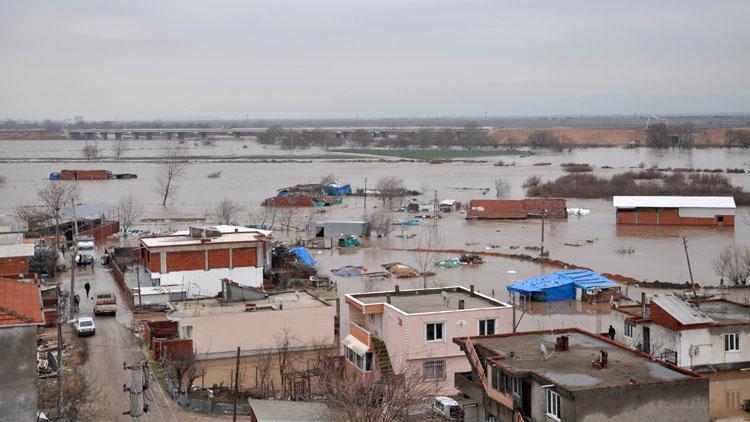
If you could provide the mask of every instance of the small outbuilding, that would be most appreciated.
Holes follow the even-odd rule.
[[[565,199],[546,198],[544,199],[528,199],[508,200],[504,199],[484,200],[471,200],[469,206],[466,219],[523,219],[541,217],[543,213],[546,218],[567,219],[566,203]]]
[[[310,235],[314,237],[327,237],[350,236],[365,236],[369,235],[369,225],[364,221],[318,221],[310,223]]]
[[[618,301],[620,297],[620,286],[599,274],[589,270],[576,269],[559,271],[551,274],[538,276],[507,286],[508,292],[515,292],[533,301],[544,301],[575,300],[577,295],[576,289],[581,289],[581,300],[610,300],[610,296]]]
[[[444,213],[451,212],[459,211],[461,208],[461,204],[459,201],[452,199],[445,199],[439,203],[439,210]]]
[[[694,226],[734,226],[734,219],[736,207],[733,196],[613,196],[613,205],[616,209],[616,220],[618,225],[671,225]]]

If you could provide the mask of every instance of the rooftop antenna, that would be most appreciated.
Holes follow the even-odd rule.
[[[700,306],[696,290],[692,272],[689,258],[686,235],[682,237],[683,241],[686,258],[690,277],[691,281],[694,298],[694,302],[697,309],[700,309]]]

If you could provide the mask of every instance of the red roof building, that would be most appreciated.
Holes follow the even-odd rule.
[[[532,217],[540,217],[543,211],[546,217],[553,218],[563,219],[567,218],[566,205],[565,199],[551,198],[553,199],[535,199],[503,200],[499,199],[491,200],[471,200],[469,206],[467,213],[467,219],[526,219]]]
[[[42,325],[45,323],[39,286],[37,283],[28,283],[23,281],[4,278],[0,278],[0,328],[7,326],[26,325]]]

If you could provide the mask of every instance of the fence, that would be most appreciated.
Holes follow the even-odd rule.
[[[128,306],[130,310],[134,310],[134,297],[131,290],[126,284],[124,275],[117,263],[113,254],[111,250],[108,249],[106,252],[109,258],[110,266],[112,270],[112,274],[120,289],[121,295],[125,302]]]

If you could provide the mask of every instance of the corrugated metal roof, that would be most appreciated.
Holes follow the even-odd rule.
[[[613,196],[613,206],[616,208],[635,208],[639,207],[650,208],[721,208],[736,209],[734,198],[730,196]]]
[[[34,245],[32,244],[22,243],[18,244],[0,245],[0,258],[21,257],[29,257],[34,255]]]
[[[347,347],[351,349],[357,354],[363,357],[369,349],[367,345],[360,341],[352,335],[348,335],[343,341],[343,344]]]
[[[668,294],[664,295],[657,294],[651,297],[651,301],[657,305],[673,317],[683,325],[701,324],[710,323],[715,323],[715,321],[704,313],[692,306],[682,299],[676,296]]]

